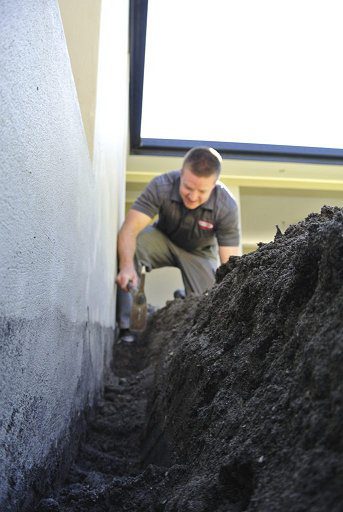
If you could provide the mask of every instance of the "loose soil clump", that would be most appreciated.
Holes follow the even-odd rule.
[[[278,229],[274,242],[259,245],[259,250],[242,257],[230,258],[230,262],[218,268],[216,285],[203,296],[175,300],[154,315],[143,338],[134,345],[116,345],[114,372],[96,416],[90,425],[87,438],[63,488],[41,501],[36,511],[74,512],[78,511],[225,512],[306,512],[339,512],[343,510],[343,464],[342,460],[343,388],[343,209],[323,207],[320,214],[311,214],[303,221],[288,228],[283,235]]]

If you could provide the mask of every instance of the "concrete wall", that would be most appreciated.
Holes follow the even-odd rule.
[[[110,360],[113,340],[115,313],[114,279],[115,273],[116,230],[124,207],[118,199],[124,188],[127,122],[127,41],[128,5],[126,0],[119,2],[103,1],[101,16],[98,91],[94,137],[94,167],[90,159],[58,6],[56,0],[3,0],[0,5],[0,64],[1,68],[0,145],[0,481],[0,511],[25,510],[29,503],[54,479],[64,472],[77,437],[84,411],[92,405],[101,392],[103,375]],[[108,76],[108,44],[112,45],[112,72]]]

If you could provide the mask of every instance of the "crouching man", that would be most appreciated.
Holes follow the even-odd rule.
[[[172,171],[156,177],[152,180],[131,207],[119,232],[118,242],[119,271],[116,281],[119,286],[118,300],[120,336],[123,341],[133,341],[134,337],[130,330],[130,312],[132,299],[128,289],[129,281],[134,286],[138,285],[140,270],[143,265],[149,270],[169,266],[180,268],[186,293],[201,294],[213,285],[215,272],[218,264],[218,254],[221,263],[226,262],[231,255],[239,255],[239,229],[237,204],[228,189],[219,180],[222,159],[218,152],[211,148],[195,147],[185,155],[181,170]],[[152,219],[158,213],[158,219],[154,225],[150,225]]]

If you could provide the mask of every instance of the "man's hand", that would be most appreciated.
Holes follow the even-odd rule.
[[[128,266],[123,268],[119,271],[119,272],[116,278],[116,282],[120,287],[123,291],[128,291],[128,286],[129,282],[132,283],[133,288],[138,286],[138,276],[135,270],[134,266]]]
[[[221,264],[225,263],[229,260],[230,256],[239,256],[241,255],[241,251],[239,246],[219,246],[219,252],[220,262]]]

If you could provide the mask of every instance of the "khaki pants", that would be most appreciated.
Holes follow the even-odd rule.
[[[136,269],[139,275],[142,266],[146,267],[147,271],[168,266],[179,268],[181,272],[183,281],[187,295],[192,293],[197,295],[201,294],[212,286],[215,280],[215,271],[217,267],[217,260],[212,250],[189,252],[179,247],[172,242],[160,231],[153,226],[149,226],[142,231],[137,238],[137,242],[135,258]],[[125,292],[118,288],[118,320],[120,328],[129,328],[132,297],[130,293]]]

